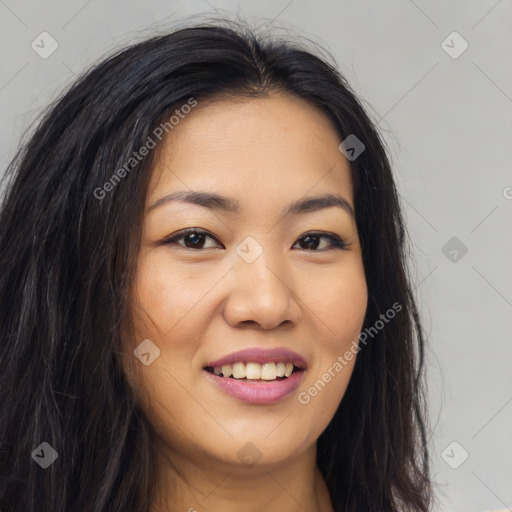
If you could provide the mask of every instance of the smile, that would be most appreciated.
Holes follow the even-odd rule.
[[[290,377],[296,371],[300,370],[291,363],[273,362],[261,364],[253,362],[246,363],[238,362],[232,365],[224,365],[217,367],[206,367],[206,371],[225,378],[242,379],[253,382],[270,381],[281,380]]]
[[[300,355],[287,349],[282,348],[268,349],[253,348],[237,352],[211,362],[203,367],[203,373],[208,382],[224,393],[240,401],[251,404],[273,404],[281,401],[293,393],[303,381],[307,366],[305,359]]]

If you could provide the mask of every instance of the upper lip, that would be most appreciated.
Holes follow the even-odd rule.
[[[285,348],[263,349],[255,347],[235,352],[212,362],[206,365],[208,367],[220,367],[224,365],[230,365],[239,362],[243,362],[247,363],[252,362],[261,364],[274,362],[291,363],[300,369],[305,369],[307,364],[303,357],[296,353]]]

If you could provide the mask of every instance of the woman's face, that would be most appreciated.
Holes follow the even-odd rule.
[[[257,461],[261,468],[287,462],[315,447],[315,442],[332,418],[344,394],[356,359],[338,361],[352,346],[352,353],[363,323],[367,302],[367,290],[355,218],[349,163],[338,148],[340,140],[328,120],[301,99],[280,94],[265,98],[240,101],[222,100],[199,106],[177,123],[167,137],[150,183],[134,292],[134,316],[139,345],[144,340],[143,350],[142,381],[135,385],[147,394],[142,406],[165,447],[173,456],[194,463],[239,466]],[[200,193],[198,202],[165,198],[176,193],[186,194]],[[340,197],[338,204],[326,201],[306,202],[327,195]],[[248,380],[218,375],[221,368],[240,377],[247,371]],[[277,377],[291,362],[296,368],[290,377]],[[199,233],[180,235],[183,230],[192,228]]]

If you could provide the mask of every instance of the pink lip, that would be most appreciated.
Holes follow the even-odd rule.
[[[289,377],[279,381],[257,382],[252,383],[247,381],[221,377],[207,371],[203,370],[206,378],[210,379],[212,383],[228,394],[244,402],[252,404],[272,404],[280,401],[295,391],[302,381],[305,374],[304,370],[297,371]]]
[[[223,365],[230,365],[239,362],[247,363],[252,362],[261,364],[274,362],[293,363],[297,368],[306,369],[307,365],[304,359],[299,354],[284,348],[267,349],[251,348],[236,352],[205,365],[213,368],[222,366]]]

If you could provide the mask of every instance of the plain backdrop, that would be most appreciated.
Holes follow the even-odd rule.
[[[479,512],[512,507],[512,150],[512,4],[511,0],[449,1],[404,0],[372,1],[299,0],[249,1],[212,0],[174,1],[80,0],[56,1],[0,0],[0,32],[1,54],[0,79],[0,162],[2,174],[24,131],[31,129],[36,116],[61,90],[108,51],[173,26],[177,19],[200,13],[240,14],[256,24],[272,23],[313,40],[332,53],[337,64],[364,103],[387,142],[412,241],[411,261],[417,294],[428,336],[428,389],[430,406],[433,473],[443,512]],[[58,43],[56,51],[42,59],[41,37],[47,52]]]

